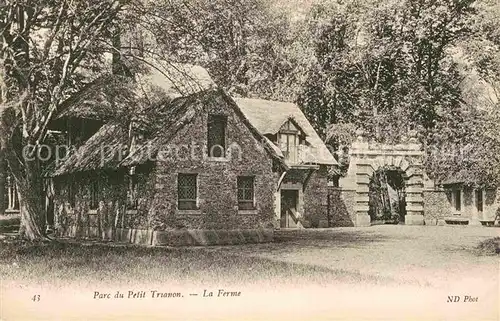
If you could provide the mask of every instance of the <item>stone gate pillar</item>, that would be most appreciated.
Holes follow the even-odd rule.
[[[405,198],[406,202],[406,209],[405,224],[410,225],[424,225],[424,214],[423,191],[424,187],[423,178],[423,163],[416,163],[411,165],[406,171],[405,180],[405,190],[406,194]]]

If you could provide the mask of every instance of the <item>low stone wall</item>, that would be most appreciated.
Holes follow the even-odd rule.
[[[136,230],[138,229],[117,229],[116,234],[116,241],[135,244],[159,246],[195,246],[218,245],[244,244],[251,243],[259,243],[272,242],[274,238],[274,229],[252,229],[230,230],[191,230],[187,229],[166,231]]]
[[[125,229],[120,228],[116,229],[115,240],[119,242],[126,242],[134,244],[145,245],[152,245],[152,241],[154,232],[150,230],[132,229]]]

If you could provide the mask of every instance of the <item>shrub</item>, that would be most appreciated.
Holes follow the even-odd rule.
[[[487,254],[500,254],[500,237],[494,237],[496,238],[489,239],[484,241],[479,244],[478,248],[482,253]]]

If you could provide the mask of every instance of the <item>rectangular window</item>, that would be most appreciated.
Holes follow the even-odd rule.
[[[96,210],[98,208],[99,198],[99,188],[98,183],[97,181],[93,181],[90,186],[90,204],[89,208],[92,210]]]
[[[456,212],[460,212],[462,208],[461,197],[461,190],[457,189],[459,190],[453,190],[453,198],[454,208]]]
[[[208,120],[208,157],[225,157],[226,143],[226,135],[227,121],[227,117],[223,115],[209,115]]]
[[[127,202],[127,209],[129,210],[133,210],[137,209],[138,205],[137,188],[137,177],[136,175],[132,175],[128,177]]]
[[[254,177],[248,176],[240,176],[237,178],[238,194],[238,209],[243,210],[247,210],[254,209]]]
[[[197,174],[178,174],[178,209],[183,210],[192,210],[197,209]]]
[[[483,195],[483,190],[481,189],[477,190],[475,190],[476,206],[477,211],[478,213],[482,213],[483,211],[484,202]]]

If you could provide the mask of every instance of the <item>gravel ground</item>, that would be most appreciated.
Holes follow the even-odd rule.
[[[435,227],[423,226],[379,225],[365,228],[342,228],[315,230],[289,231],[279,234],[277,243],[224,247],[220,247],[214,250],[275,260],[282,262],[305,264],[359,273],[368,277],[391,278],[402,283],[420,284],[424,286],[445,287],[457,282],[469,281],[490,283],[499,279],[499,262],[498,255],[486,255],[478,251],[477,247],[480,242],[500,235],[500,228],[453,226]]]

